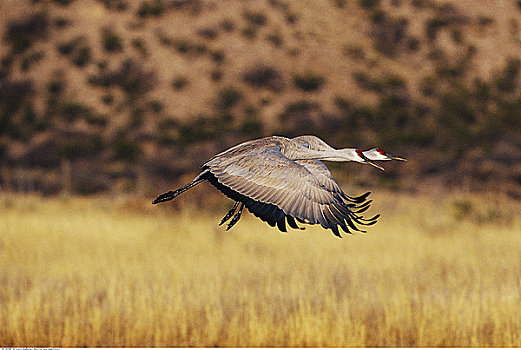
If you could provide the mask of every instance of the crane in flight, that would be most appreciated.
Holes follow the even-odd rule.
[[[316,136],[306,135],[290,139],[278,136],[273,136],[244,142],[216,155],[202,165],[202,170],[192,182],[174,191],[169,191],[158,196],[152,203],[155,204],[171,200],[189,189],[206,180],[228,197],[235,201],[233,208],[224,216],[219,225],[223,224],[229,220],[227,231],[238,222],[245,206],[253,214],[273,227],[277,225],[279,231],[286,232],[286,222],[291,228],[301,229],[296,222],[307,224],[319,224],[326,229],[331,229],[334,235],[341,237],[338,227],[347,233],[360,230],[357,225],[369,226],[376,223],[379,214],[367,219],[362,216],[373,200],[366,200],[370,192],[355,197],[346,195],[335,181],[330,171],[322,161],[331,161],[342,162],[353,161],[364,164],[370,164],[381,170],[385,170],[373,161],[397,160],[406,161],[406,159],[388,154],[379,148],[374,148],[364,152],[354,148],[335,149]]]

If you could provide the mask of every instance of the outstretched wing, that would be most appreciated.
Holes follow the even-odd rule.
[[[360,196],[353,197],[346,195],[334,179],[332,174],[325,164],[318,160],[296,160],[295,162],[300,165],[304,166],[307,170],[315,176],[320,183],[322,185],[329,191],[333,192],[339,195],[344,199],[349,202],[355,203],[357,204],[356,208],[367,207],[373,201],[365,201],[370,192],[367,192]]]
[[[280,146],[276,143],[266,144],[261,147],[247,147],[243,151],[239,149],[213,158],[203,165],[215,178],[219,184],[251,200],[244,201],[249,210],[258,215],[267,210],[265,206],[278,208],[282,213],[274,211],[273,215],[287,217],[290,224],[290,219],[295,218],[299,221],[312,224],[321,224],[324,228],[332,230],[335,235],[340,236],[337,226],[350,233],[349,229],[358,230],[354,223],[365,224],[373,224],[377,217],[366,220],[357,214],[355,205],[346,203],[340,189],[331,177],[314,174],[304,166],[284,156],[280,150]]]

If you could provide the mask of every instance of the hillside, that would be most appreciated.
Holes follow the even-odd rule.
[[[354,186],[378,185],[394,189],[415,190],[434,183],[474,190],[499,189],[521,199],[521,104],[519,78],[521,46],[521,1],[350,0],[304,1],[274,0],[133,0],[3,0],[0,4],[0,136],[1,188],[21,191],[36,190],[51,194],[64,190],[84,194],[102,191],[150,190],[151,184],[158,189],[190,177],[209,156],[227,147],[248,139],[275,134],[289,136],[314,133],[337,147],[357,146],[364,149],[377,145],[411,160],[404,167],[388,164],[385,176],[365,167],[334,166],[337,178]]]

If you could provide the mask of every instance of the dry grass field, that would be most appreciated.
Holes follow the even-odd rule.
[[[183,210],[173,210],[172,206],[152,207],[147,199],[137,202],[126,199],[92,198],[88,199],[27,197],[1,195],[0,203],[0,345],[7,346],[521,346],[521,236],[520,203],[487,195],[451,194],[435,196],[397,194],[377,192],[371,213],[382,212],[382,219],[367,233],[338,239],[325,230],[314,228],[282,234],[247,214],[230,233],[216,225],[225,208],[216,213],[200,212],[188,202]]]

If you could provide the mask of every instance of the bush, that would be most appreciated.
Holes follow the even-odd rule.
[[[153,0],[149,1],[142,1],[136,13],[136,15],[142,18],[153,17],[160,17],[163,13],[165,9],[165,7],[162,1],[160,0]]]
[[[122,40],[112,29],[106,28],[104,28],[102,34],[102,41],[103,47],[106,52],[111,53],[119,52],[123,51],[123,45]]]
[[[148,50],[146,46],[145,41],[141,38],[133,38],[131,42],[132,47],[137,51],[139,52],[141,56],[145,58],[149,56]]]
[[[242,75],[243,81],[255,87],[260,88],[266,88],[275,91],[281,91],[284,86],[284,81],[281,74],[277,69],[273,67],[260,64],[258,64],[246,70]]]
[[[202,28],[197,31],[197,34],[203,38],[210,40],[213,40],[217,38],[218,36],[218,32],[215,28],[211,27],[204,27],[206,28]]]
[[[322,76],[312,72],[304,72],[306,73],[301,73],[293,75],[293,81],[296,87],[301,90],[307,92],[312,92],[320,89],[325,84],[325,80]]]
[[[230,32],[234,30],[235,28],[235,24],[232,19],[226,18],[220,22],[220,24],[221,28],[227,32]]]
[[[90,108],[82,104],[72,101],[65,101],[67,102],[62,102],[59,108],[59,112],[63,119],[69,122],[74,121],[79,118],[91,115],[92,113]]]
[[[319,113],[320,113],[321,109],[319,104],[305,100],[301,100],[287,104],[283,112],[278,117],[280,122],[279,125],[284,135],[295,136],[310,133],[316,134],[319,130],[319,125],[317,125],[317,121],[321,120]]]
[[[133,97],[143,95],[154,89],[156,87],[157,79],[157,73],[153,70],[145,70],[141,64],[131,59],[128,59],[122,63],[119,69],[112,71],[101,72],[97,75],[91,75],[88,80],[89,83],[96,86],[109,87],[116,86],[122,89],[124,92]]]
[[[213,69],[210,73],[210,79],[214,82],[218,82],[222,80],[223,72],[222,70],[218,69]]]
[[[363,60],[365,57],[365,53],[364,49],[361,45],[357,44],[346,44],[343,49],[343,53],[347,56],[348,56],[356,60]]]
[[[91,59],[91,50],[89,46],[85,45],[86,46],[79,47],[78,49],[73,55],[71,59],[74,64],[79,67],[82,67],[89,63]]]
[[[371,9],[379,5],[379,0],[359,0],[359,4],[362,8],[367,9]]]
[[[67,19],[69,18],[61,17],[56,17],[53,22],[54,26],[59,29],[62,29],[71,25],[71,20]]]
[[[106,9],[110,10],[123,11],[127,9],[129,5],[127,1],[128,0],[97,0],[97,1],[102,3],[105,7]]]
[[[119,160],[131,163],[136,162],[139,158],[142,152],[140,146],[136,141],[129,138],[123,134],[118,134],[112,141],[110,146],[117,160]]]
[[[45,55],[43,51],[37,51],[39,52],[34,52],[30,54],[23,58],[23,59],[20,66],[22,71],[28,71],[31,67],[34,64],[38,62],[43,59]]]
[[[216,102],[216,107],[222,110],[226,110],[231,108],[237,104],[242,99],[242,95],[241,91],[234,87],[230,86],[225,87],[218,91]]]
[[[521,61],[517,58],[508,58],[503,71],[496,80],[496,86],[499,91],[508,93],[513,92],[517,88],[518,82],[518,76],[519,74]]]
[[[266,39],[274,46],[278,48],[282,46],[283,44],[283,40],[281,34],[278,32],[272,32],[266,36]]]
[[[52,1],[58,5],[63,6],[67,6],[76,0],[54,0]]]
[[[244,19],[251,25],[256,26],[262,26],[266,25],[267,21],[267,16],[263,12],[257,11],[245,11],[243,14]]]
[[[225,58],[225,53],[223,49],[217,49],[210,52],[210,54],[213,62],[220,63],[224,62]]]
[[[374,41],[374,46],[376,50],[388,57],[393,57],[401,52],[402,44],[407,35],[408,24],[409,24],[407,19],[402,17],[396,18],[385,16],[381,19],[381,22],[374,23],[373,27],[370,34]]]
[[[250,25],[242,29],[241,34],[248,39],[250,39],[250,40],[255,38],[257,33],[257,27],[253,25]]]
[[[60,95],[64,92],[66,85],[66,83],[62,76],[57,75],[59,76],[55,76],[47,83],[46,88],[49,95],[52,96],[56,97]]]
[[[298,20],[298,16],[294,13],[288,11],[285,15],[285,17],[286,21],[290,24],[295,24]]]
[[[156,100],[150,100],[148,104],[150,109],[155,113],[159,113],[164,110],[164,106],[160,101]]]
[[[180,90],[184,88],[188,85],[188,79],[184,76],[180,76],[182,75],[175,77],[172,82],[171,85],[175,90]]]
[[[46,13],[37,13],[14,22],[9,23],[4,33],[4,39],[11,47],[15,54],[23,52],[32,46],[35,41],[46,39],[48,33],[49,21]]]
[[[115,99],[113,94],[106,94],[102,96],[102,103],[108,106],[112,105],[113,104]]]

